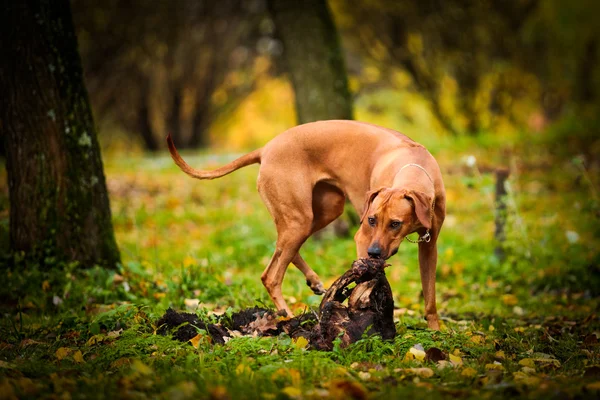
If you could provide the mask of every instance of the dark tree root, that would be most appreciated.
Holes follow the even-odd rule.
[[[187,341],[197,335],[199,329],[206,331],[216,343],[223,344],[226,337],[231,337],[231,331],[238,331],[244,334],[252,334],[257,333],[263,336],[276,336],[284,332],[293,338],[303,337],[308,340],[312,348],[323,350],[332,350],[334,340],[339,337],[341,341],[340,345],[344,347],[360,339],[365,335],[378,335],[385,339],[391,339],[395,337],[396,332],[393,320],[393,299],[391,289],[385,275],[384,269],[387,265],[383,260],[369,259],[359,259],[352,264],[352,268],[336,281],[326,293],[319,308],[319,315],[309,312],[287,320],[279,320],[277,312],[256,307],[243,310],[228,317],[223,316],[215,323],[208,323],[199,319],[196,314],[178,313],[170,308],[157,323],[157,333],[164,335],[172,333],[174,338],[181,341]]]

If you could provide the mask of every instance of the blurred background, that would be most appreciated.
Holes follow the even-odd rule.
[[[600,3],[596,1],[530,0],[490,1],[483,0],[365,1],[329,0],[295,2],[299,5],[280,7],[265,0],[177,1],[109,0],[103,1],[73,0],[72,8],[87,84],[103,148],[133,151],[156,151],[165,148],[164,136],[171,131],[179,148],[200,148],[210,146],[229,151],[253,148],[299,122],[325,118],[309,111],[303,115],[296,110],[301,106],[294,95],[294,83],[323,96],[318,79],[301,81],[294,78],[315,64],[318,75],[336,50],[336,39],[341,49],[341,63],[332,66],[333,79],[347,82],[349,109],[323,115],[327,118],[352,117],[399,130],[417,139],[487,135],[499,136],[507,142],[531,140],[550,146],[554,156],[563,158],[583,155],[588,163],[596,164],[600,146],[598,122],[600,75],[598,48]],[[324,40],[311,40],[311,32],[320,35]],[[310,58],[322,51],[325,57]]]

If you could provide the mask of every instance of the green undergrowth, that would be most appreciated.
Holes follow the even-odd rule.
[[[124,262],[114,270],[60,263],[50,258],[45,265],[35,264],[18,254],[3,255],[4,277],[0,290],[0,398],[253,398],[259,399],[310,398],[393,398],[397,397],[458,398],[596,398],[600,389],[600,326],[597,315],[600,292],[598,177],[585,154],[554,157],[548,142],[514,139],[506,144],[491,134],[475,138],[441,141],[414,137],[428,146],[442,167],[448,196],[447,217],[440,239],[437,278],[438,309],[442,318],[442,332],[426,330],[415,245],[404,243],[386,271],[394,293],[397,336],[392,342],[368,337],[346,348],[335,346],[332,352],[317,352],[283,334],[277,337],[234,337],[223,345],[213,344],[202,330],[192,345],[156,334],[156,322],[169,307],[211,318],[252,306],[272,306],[259,278],[274,249],[275,228],[255,188],[258,166],[250,166],[218,180],[200,182],[183,175],[165,154],[146,156],[107,155],[105,161],[115,232]],[[349,268],[355,256],[354,227],[345,238],[326,231],[319,240],[308,240],[301,254],[328,286]],[[493,168],[500,166],[510,167],[503,260],[496,257],[494,179]],[[284,280],[283,295],[296,313],[316,311],[321,298],[310,291],[301,272],[290,266]],[[215,167],[234,157],[184,153],[184,158],[193,166]],[[8,223],[7,198],[0,198],[0,243],[6,243]],[[420,349],[441,349],[448,358],[440,363],[419,359]]]

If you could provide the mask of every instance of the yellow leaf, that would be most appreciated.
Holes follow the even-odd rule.
[[[525,331],[526,329],[523,327],[516,327],[515,326],[514,331],[520,333]]]
[[[293,342],[295,346],[301,349],[305,349],[308,345],[309,343],[307,339],[301,336],[293,340]]]
[[[508,306],[514,306],[518,304],[518,298],[513,294],[505,294],[501,296],[501,298],[504,304]]]
[[[415,359],[419,361],[423,361],[426,355],[425,351],[418,349],[414,347],[411,347],[409,351],[410,353],[414,355]]]
[[[251,374],[252,374],[252,369],[248,366],[242,363],[237,366],[235,371],[236,373],[236,375]]]
[[[329,392],[332,399],[340,400],[352,398],[357,399],[363,399],[367,398],[367,391],[363,385],[356,381],[344,380],[333,380],[329,385]]]
[[[505,355],[504,351],[500,350],[495,353],[495,357],[499,359],[505,359]]]
[[[360,371],[359,370],[358,375],[361,380],[370,380],[371,378],[371,374],[368,372]]]
[[[84,363],[84,359],[81,351],[79,350],[77,350],[73,355],[73,360],[78,363]]]
[[[301,390],[297,388],[292,386],[289,386],[282,389],[282,393],[283,393],[290,398],[295,399],[300,399],[302,398],[302,394]]]
[[[42,284],[42,288],[44,292],[48,292],[50,289],[50,284],[48,280],[44,280]]]
[[[600,381],[596,381],[596,382],[591,383],[585,386],[586,388],[586,389],[594,391],[600,391]]]
[[[210,398],[216,400],[226,400],[230,399],[230,397],[225,386],[219,385],[209,389],[210,394]]]
[[[408,372],[423,378],[429,378],[433,376],[434,375],[434,371],[432,369],[428,368],[409,368],[404,370]]]
[[[476,344],[480,344],[484,342],[485,341],[483,336],[479,335],[475,335],[471,337],[470,341]]]
[[[535,362],[530,358],[525,358],[521,360],[517,363],[520,365],[532,368],[536,367],[535,366]]]
[[[453,354],[449,354],[449,359],[451,363],[455,366],[459,366],[463,364],[462,358]]]
[[[55,353],[56,358],[59,360],[61,360],[67,357],[71,351],[70,349],[65,347],[62,347],[58,349],[57,350]]]
[[[102,342],[105,338],[105,336],[100,334],[98,334],[89,338],[86,344],[89,346]]]
[[[495,331],[495,327],[492,325],[491,324],[488,328],[488,331],[492,332]]]
[[[196,259],[188,255],[184,258],[183,263],[184,267],[187,268],[194,266],[197,264]]]
[[[5,361],[0,360],[0,368],[11,369],[13,369],[17,367],[13,364]]]
[[[503,371],[504,369],[504,368],[501,363],[495,362],[494,363],[486,364],[485,367],[488,370],[499,370]]]
[[[561,365],[560,361],[554,358],[550,358],[540,357],[538,358],[534,358],[533,361],[543,363],[549,364],[553,364],[555,367],[559,368]]]
[[[189,341],[192,345],[194,348],[198,348],[199,346],[200,341],[204,335],[198,334],[191,339]]]
[[[471,378],[476,376],[477,375],[477,371],[475,369],[468,367],[462,370],[464,371],[461,372],[461,376],[463,376]]]
[[[15,399],[19,398],[16,395],[13,387],[8,379],[2,379],[0,382],[0,394],[2,397],[2,399]]]
[[[413,355],[410,351],[408,352],[407,352],[403,360],[404,361],[411,361],[415,359],[414,353]]]
[[[138,373],[142,375],[149,375],[153,374],[153,372],[152,368],[142,362],[141,360],[135,359],[132,363],[132,369]]]

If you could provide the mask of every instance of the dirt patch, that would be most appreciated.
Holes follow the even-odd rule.
[[[246,309],[228,316],[221,316],[216,323],[203,322],[196,314],[178,313],[171,309],[157,322],[158,333],[165,335],[171,333],[176,340],[187,341],[197,335],[199,329],[206,331],[212,338],[214,343],[223,344],[228,337],[232,337],[235,332],[246,335],[276,336],[284,332],[293,338],[304,337],[309,341],[311,347],[320,350],[331,350],[335,339],[340,337],[342,348],[360,339],[365,335],[378,335],[385,339],[393,339],[396,333],[393,321],[393,299],[390,286],[386,278],[384,269],[387,265],[383,260],[359,259],[352,264],[352,268],[336,281],[326,293],[320,305],[318,314],[310,312],[288,319],[283,319],[274,311],[257,307]]]

